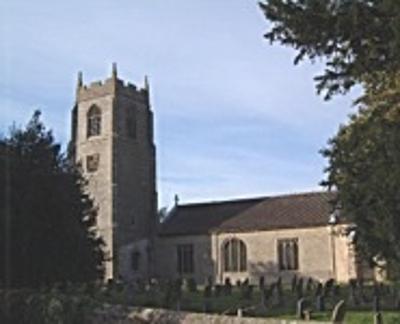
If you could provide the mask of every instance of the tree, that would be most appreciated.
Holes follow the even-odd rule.
[[[85,182],[77,168],[62,154],[60,145],[55,142],[51,131],[47,131],[40,119],[40,113],[36,111],[25,129],[13,128],[8,136],[0,139],[0,281],[8,286],[19,287],[47,285],[57,282],[80,282],[91,281],[102,277],[104,255],[102,249],[103,244],[101,239],[97,237],[94,228],[96,217],[96,211],[91,200],[84,192]]]
[[[336,206],[342,210],[342,214],[356,225],[357,247],[362,256],[371,261],[384,258],[393,268],[400,269],[400,112],[400,1],[394,0],[267,0],[259,5],[271,23],[271,28],[264,36],[272,43],[278,43],[294,48],[297,52],[294,62],[296,64],[305,59],[309,59],[313,62],[320,58],[325,64],[324,74],[315,77],[318,93],[325,92],[325,99],[330,99],[333,95],[344,94],[357,84],[362,85],[365,91],[364,95],[356,101],[359,109],[358,113],[352,115],[348,124],[341,127],[335,137],[330,140],[327,148],[321,152],[328,159],[327,178],[322,184],[337,190]]]
[[[329,141],[328,147],[321,152],[328,159],[329,164],[326,170],[328,175],[323,184],[331,188],[337,189],[337,203],[341,210],[342,214],[356,225],[357,248],[361,255],[371,262],[385,260],[398,274],[400,267],[400,99],[398,91],[400,87],[400,77],[392,85],[377,92],[373,89],[368,89],[366,94],[361,103],[358,114],[354,114],[347,125],[341,127],[337,135]]]
[[[369,86],[379,87],[388,77],[400,70],[400,1],[396,0],[268,0],[259,4],[266,17],[271,23],[271,28],[264,36],[272,43],[276,42],[293,48],[298,52],[294,61],[295,65],[307,57],[314,62],[318,58],[322,59],[326,66],[323,74],[315,77],[318,93],[325,92],[325,99],[330,99],[333,94],[345,93],[355,85],[369,83]]]

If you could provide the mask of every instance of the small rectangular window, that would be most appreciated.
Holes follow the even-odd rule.
[[[99,161],[100,155],[98,154],[91,154],[93,155],[88,155],[86,158],[86,168],[87,172],[91,173],[97,171],[97,170],[99,166]]]
[[[286,239],[278,240],[278,261],[279,269],[283,271],[286,270],[299,270],[298,241],[297,237],[296,239]]]
[[[137,271],[139,270],[140,258],[140,253],[138,252],[133,252],[131,256],[131,266],[133,271]]]
[[[179,274],[192,273],[194,272],[194,268],[193,249],[193,245],[191,244],[183,244],[177,246],[177,269]]]

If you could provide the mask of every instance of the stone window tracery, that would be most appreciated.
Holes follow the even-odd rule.
[[[247,270],[247,251],[246,246],[243,241],[235,238],[226,242],[223,246],[223,268],[225,272],[243,272]]]
[[[94,136],[100,135],[101,133],[101,111],[99,107],[95,105],[92,105],[89,110],[87,114],[87,136],[88,138]]]
[[[298,239],[283,239],[278,241],[278,264],[280,270],[298,270],[299,268],[298,242]]]

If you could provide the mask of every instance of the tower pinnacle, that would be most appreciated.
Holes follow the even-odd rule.
[[[83,79],[82,72],[80,71],[78,72],[77,83],[77,88],[78,88],[82,87],[83,83]]]
[[[112,77],[113,79],[117,79],[117,65],[114,61],[114,63],[112,63]]]

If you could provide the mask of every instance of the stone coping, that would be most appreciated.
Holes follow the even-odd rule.
[[[183,311],[175,311],[163,309],[146,308],[130,307],[118,305],[113,306],[109,305],[105,305],[104,308],[96,310],[89,320],[89,324],[142,324],[149,323],[172,324],[201,324],[205,323],[216,324],[303,324],[329,324],[332,322],[324,322],[308,321],[267,318],[243,317],[212,314],[185,312]]]

